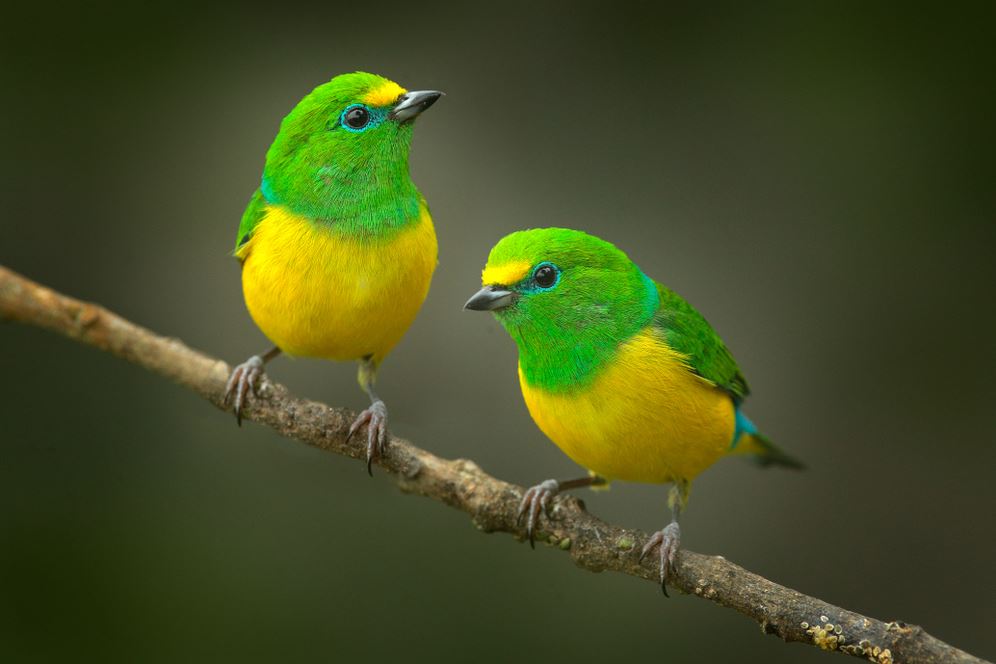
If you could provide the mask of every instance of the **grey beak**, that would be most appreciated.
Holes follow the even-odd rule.
[[[464,306],[465,309],[479,311],[497,310],[510,306],[516,298],[516,293],[502,288],[498,286],[485,286],[468,300]]]
[[[411,91],[406,93],[401,96],[393,110],[389,113],[388,118],[395,121],[402,123],[412,120],[436,102],[444,93],[439,91],[429,90],[424,90],[420,91]]]

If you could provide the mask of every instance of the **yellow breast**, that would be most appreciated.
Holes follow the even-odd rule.
[[[729,396],[685,367],[682,356],[669,348],[657,332],[647,329],[622,345],[614,359],[587,388],[571,393],[553,393],[528,385],[520,368],[520,384],[529,412],[541,430],[577,463],[606,478],[653,483],[692,479],[726,453],[734,432],[734,405]]]
[[[254,230],[251,238],[238,252],[243,261],[242,281],[246,304],[256,324],[272,342],[288,354],[341,360],[356,359],[371,355],[378,363],[401,338],[414,319],[427,294],[437,259],[437,242],[429,211],[422,206],[419,222],[389,238],[344,236],[280,206],[270,206]]]

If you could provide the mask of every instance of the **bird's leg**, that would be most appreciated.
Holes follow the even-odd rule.
[[[234,395],[234,410],[238,425],[241,426],[241,419],[242,407],[249,393],[256,394],[257,383],[264,373],[264,365],[281,353],[281,349],[275,346],[262,355],[254,355],[244,362],[234,367],[227,384],[223,402],[226,407]]]
[[[660,578],[662,592],[667,596],[666,584],[670,574],[674,569],[675,558],[680,545],[680,529],[678,521],[681,513],[688,499],[689,483],[684,480],[679,480],[674,483],[669,491],[668,503],[672,513],[672,521],[663,529],[653,534],[643,548],[639,560],[641,561],[652,551],[655,546],[659,546]]]
[[[347,442],[365,423],[368,427],[367,462],[368,474],[372,475],[372,463],[385,452],[387,440],[387,411],[386,406],[373,390],[376,375],[377,365],[370,355],[360,361],[358,379],[361,386],[371,399],[371,405],[359,414],[351,426],[347,438]]]
[[[541,511],[549,518],[549,504],[553,497],[565,490],[608,484],[606,479],[595,474],[582,478],[560,481],[549,479],[529,488],[523,495],[517,513],[517,524],[521,522],[525,516],[526,520],[526,530],[531,547],[535,548],[534,538],[536,528]]]

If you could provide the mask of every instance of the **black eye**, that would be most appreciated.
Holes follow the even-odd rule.
[[[552,265],[541,265],[534,273],[533,278],[539,287],[546,288],[553,286],[557,278],[557,271]]]
[[[361,129],[367,125],[370,119],[369,113],[367,109],[361,106],[357,106],[347,110],[343,116],[343,123],[353,129]]]

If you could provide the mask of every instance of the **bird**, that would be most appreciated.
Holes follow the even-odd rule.
[[[274,347],[235,366],[227,383],[223,402],[231,403],[240,426],[244,407],[264,376],[264,365],[280,354],[343,361],[358,360],[358,381],[371,403],[351,424],[349,438],[367,425],[367,471],[372,474],[372,463],[384,453],[387,437],[387,407],[373,390],[379,365],[411,325],[427,295],[437,262],[437,241],[429,207],[410,177],[408,161],[415,119],[444,94],[436,90],[408,91],[387,78],[364,72],[341,74],[311,90],[285,117],[266,155],[260,184],[251,197],[239,224],[234,254],[240,263],[244,300],[251,317]]]
[[[517,509],[520,523],[525,518],[528,538],[532,545],[541,511],[546,516],[552,498],[565,489],[603,486],[615,480],[671,485],[668,498],[672,521],[652,535],[640,553],[641,561],[658,547],[660,587],[666,596],[680,542],[679,518],[686,505],[692,480],[719,459],[732,454],[753,456],[760,464],[802,468],[802,464],[776,447],[743,412],[742,405],[749,392],[748,384],[729,350],[703,316],[679,295],[648,277],[625,253],[607,241],[581,231],[563,228],[537,228],[508,234],[492,248],[481,277],[483,287],[466,302],[465,309],[492,312],[517,345],[519,383],[528,411],[539,429],[571,459],[589,471],[588,477],[563,481],[546,480],[526,490]]]

